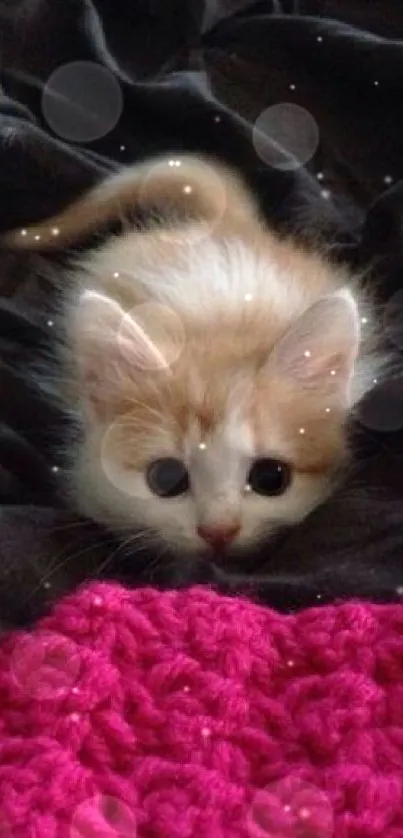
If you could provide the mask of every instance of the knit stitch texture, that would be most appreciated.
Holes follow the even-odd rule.
[[[403,838],[403,607],[354,603],[320,607],[286,617],[242,599],[229,599],[202,588],[162,593],[152,589],[129,591],[117,585],[97,584],[87,586],[62,601],[34,631],[7,636],[0,645],[0,838],[334,838]]]

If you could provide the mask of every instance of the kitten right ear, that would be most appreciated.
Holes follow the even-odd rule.
[[[225,227],[227,233],[255,227],[258,213],[255,203],[241,179],[225,165],[187,154],[175,159],[165,156],[128,168],[108,178],[85,194],[59,214],[34,226],[6,233],[2,240],[4,245],[13,248],[45,251],[75,244],[105,224],[114,220],[121,220],[129,210],[160,212],[187,220],[198,220]]]
[[[357,302],[349,290],[344,288],[312,304],[288,330],[276,346],[269,360],[269,368],[285,381],[291,381],[300,389],[321,392],[328,397],[333,397],[347,406],[350,402],[350,387],[360,346],[360,320]]]
[[[72,340],[73,350],[81,381],[81,390],[90,414],[101,421],[113,417],[125,393],[125,386],[144,370],[155,371],[166,369],[167,365],[163,354],[132,315],[128,313],[113,299],[94,291],[85,291],[81,296],[74,310],[72,326]]]

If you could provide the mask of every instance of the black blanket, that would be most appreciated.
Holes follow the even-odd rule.
[[[400,0],[291,2],[282,0],[79,0],[0,0],[1,72],[0,129],[0,232],[35,221],[56,211],[112,169],[162,151],[203,151],[228,161],[241,170],[255,190],[270,223],[306,239],[323,238],[335,256],[375,276],[379,301],[386,305],[385,334],[397,349],[403,346],[399,300],[403,252],[403,11]],[[52,291],[46,263],[3,250],[1,257],[0,344],[0,620],[25,623],[41,612],[48,601],[90,574],[121,574],[130,581],[181,584],[196,580],[218,582],[227,590],[247,589],[277,607],[291,608],[350,595],[395,600],[403,583],[403,446],[403,389],[397,385],[377,388],[364,407],[356,447],[356,466],[333,499],[280,542],[250,559],[247,579],[202,567],[177,568],[172,573],[137,555],[119,562],[119,548],[108,534],[65,511],[59,487],[64,477],[58,465],[58,443],[69,419],[54,408],[33,369],[52,347]]]

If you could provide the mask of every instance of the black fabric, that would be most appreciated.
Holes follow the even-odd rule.
[[[201,151],[232,162],[251,183],[271,224],[309,240],[319,237],[331,244],[331,253],[360,270],[372,269],[380,301],[386,302],[401,287],[403,194],[403,40],[403,11],[400,0],[309,2],[230,0],[138,0],[0,0],[1,67],[0,136],[0,232],[32,222],[59,209],[110,170],[160,151]],[[47,602],[99,566],[114,573],[117,546],[89,522],[67,520],[59,490],[64,473],[57,469],[57,445],[69,420],[53,407],[33,370],[50,356],[52,344],[52,289],[47,262],[3,251],[1,255],[0,350],[0,617],[9,622],[33,619]],[[284,539],[248,559],[249,589],[271,604],[291,608],[337,597],[355,595],[392,600],[403,581],[402,537],[402,413],[384,434],[364,425],[358,444],[358,465],[336,496]],[[52,72],[72,61],[96,62],[114,75],[123,94],[123,110],[116,125],[93,142],[66,142],[51,128],[43,113],[42,96]],[[265,108],[290,101],[311,113],[319,129],[319,146],[305,166],[284,171],[270,166],[257,155],[253,140],[253,125]],[[201,580],[217,582],[227,590],[238,590],[245,582],[224,568],[214,574],[210,567],[178,566],[171,572],[134,554],[124,565],[131,580],[181,584]],[[373,396],[397,414],[400,399],[382,391]],[[47,571],[52,582],[43,587]]]

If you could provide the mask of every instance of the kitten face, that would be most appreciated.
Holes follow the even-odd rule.
[[[270,426],[258,445],[253,428],[244,417],[230,415],[221,425],[205,433],[196,418],[180,441],[172,422],[161,417],[158,424],[145,426],[140,436],[136,417],[133,413],[119,419],[102,433],[100,428],[93,428],[83,450],[80,495],[82,504],[88,498],[88,512],[119,530],[129,527],[146,529],[151,538],[155,536],[174,550],[203,551],[209,548],[198,529],[239,529],[226,549],[244,548],[282,526],[297,522],[322,500],[327,490],[332,470],[341,450],[335,446],[334,457],[326,464],[305,464],[299,471],[298,458],[294,464],[292,447],[278,427]]]
[[[344,457],[344,433],[345,403],[325,364],[325,381],[315,386],[317,371],[305,390],[300,377],[287,373],[288,364],[294,364],[294,328],[278,345],[283,351],[274,353],[264,317],[249,307],[247,316],[255,326],[250,332],[245,317],[229,319],[221,344],[217,337],[225,315],[198,330],[194,322],[188,324],[185,343],[179,358],[169,367],[156,368],[141,371],[136,363],[139,337],[128,324],[127,341],[133,356],[120,357],[117,370],[108,369],[116,347],[119,310],[105,296],[89,295],[83,309],[87,332],[80,331],[82,360],[87,359],[87,396],[93,392],[95,399],[87,411],[85,443],[79,450],[73,476],[81,510],[120,531],[130,529],[145,530],[145,539],[157,540],[176,552],[225,550],[227,554],[247,547],[281,527],[299,521],[327,495],[335,471]],[[220,545],[205,538],[205,533],[233,531],[230,539]],[[97,381],[90,349],[94,338],[99,377]],[[102,323],[101,331],[91,336],[88,323]],[[112,348],[106,350],[108,328],[112,329]],[[154,352],[150,345],[142,345],[141,352]],[[99,336],[105,351],[100,353]],[[335,353],[331,352],[332,363],[336,364]]]

